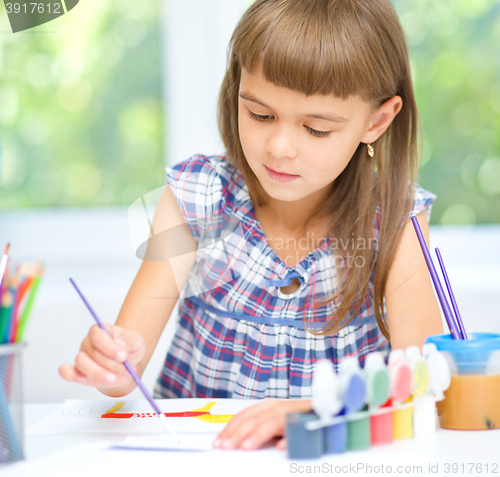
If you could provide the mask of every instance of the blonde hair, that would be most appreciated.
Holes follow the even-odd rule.
[[[396,94],[402,98],[403,106],[385,133],[373,145],[376,160],[370,160],[364,144],[360,144],[348,165],[334,182],[326,207],[332,231],[337,238],[373,238],[376,209],[380,208],[380,228],[377,249],[356,247],[356,240],[342,240],[348,247],[339,253],[350,253],[356,263],[367,263],[365,267],[342,267],[339,271],[339,291],[330,299],[338,303],[336,313],[317,334],[328,334],[338,331],[356,316],[367,293],[371,274],[374,281],[374,303],[377,322],[384,335],[390,339],[384,308],[384,294],[389,271],[401,236],[404,217],[408,217],[413,199],[413,188],[418,168],[419,146],[419,122],[412,84],[408,52],[404,33],[396,13],[388,0],[257,0],[244,14],[234,32],[229,45],[227,71],[220,90],[218,117],[219,129],[229,159],[241,172],[255,204],[265,205],[265,193],[246,161],[239,138],[238,123],[238,95],[242,68],[253,74],[260,67],[266,81],[309,95],[333,95],[344,99],[354,94],[377,107]]]

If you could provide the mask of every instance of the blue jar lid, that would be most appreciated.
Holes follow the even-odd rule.
[[[439,351],[452,352],[450,353],[465,352],[491,351],[500,350],[500,334],[481,332],[476,332],[474,333],[468,333],[468,340],[456,340],[452,338],[451,334],[445,334],[433,335],[426,338],[426,343],[434,343]]]

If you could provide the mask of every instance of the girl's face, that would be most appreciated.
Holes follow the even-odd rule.
[[[251,74],[243,68],[241,75],[238,118],[240,139],[247,162],[268,195],[272,198],[282,201],[299,201],[313,195],[320,201],[328,195],[330,185],[346,167],[360,143],[372,141],[369,130],[373,123],[374,110],[370,104],[354,96],[344,100],[331,95],[325,96],[315,95],[309,96],[283,87],[279,87],[265,80],[261,72]]]

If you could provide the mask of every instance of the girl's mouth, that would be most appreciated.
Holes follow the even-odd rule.
[[[280,182],[289,182],[300,177],[299,175],[295,175],[286,173],[278,172],[264,165],[268,174],[270,178]]]

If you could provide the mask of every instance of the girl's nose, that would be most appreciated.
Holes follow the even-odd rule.
[[[294,158],[297,154],[297,148],[293,139],[293,134],[289,131],[283,129],[279,129],[272,134],[267,143],[267,151],[272,155],[277,158],[284,158],[282,157]]]

